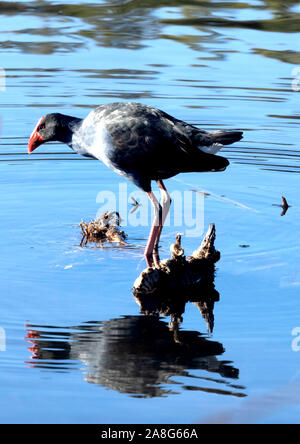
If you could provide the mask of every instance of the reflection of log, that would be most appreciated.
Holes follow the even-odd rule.
[[[177,293],[183,290],[192,291],[204,287],[213,286],[215,268],[215,264],[220,258],[220,253],[215,250],[214,244],[216,236],[215,225],[211,224],[205,237],[200,247],[192,253],[192,255],[186,259],[181,244],[181,236],[177,234],[175,243],[171,245],[171,259],[167,259],[160,262],[160,268],[149,268],[143,271],[139,277],[135,281],[133,288],[135,296],[165,292],[165,291]]]
[[[141,313],[147,316],[170,316],[171,319],[169,325],[170,330],[174,332],[174,340],[180,325],[183,321],[183,316],[186,304],[192,302],[197,307],[203,318],[207,326],[207,331],[212,334],[214,327],[214,303],[219,301],[219,293],[214,289],[214,285],[210,284],[201,288],[200,286],[196,286],[188,291],[165,293],[156,292],[149,294],[142,294],[135,293],[134,297],[140,308]]]
[[[125,244],[126,235],[125,232],[120,229],[120,218],[119,213],[115,212],[105,212],[99,219],[91,220],[88,224],[84,222],[80,222],[80,227],[83,235],[80,246],[86,245],[89,242],[93,242],[101,244],[105,242],[115,242],[121,244]]]

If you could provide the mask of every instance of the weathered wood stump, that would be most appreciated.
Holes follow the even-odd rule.
[[[149,315],[155,315],[171,316],[171,326],[178,326],[182,321],[182,315],[185,310],[185,306],[187,302],[192,302],[199,310],[207,325],[208,330],[212,332],[214,325],[214,317],[213,315],[214,303],[219,300],[219,294],[215,289],[214,281],[215,275],[215,263],[219,261],[220,257],[220,252],[216,250],[214,245],[216,236],[215,224],[211,224],[199,248],[192,253],[193,254],[186,259],[181,243],[181,236],[177,234],[175,243],[170,246],[171,258],[160,262],[160,268],[149,268],[144,270],[136,280],[133,286],[133,293],[136,301],[139,305],[142,314]]]
[[[84,222],[80,222],[80,226],[83,236],[80,245],[83,246],[89,243],[98,243],[102,244],[106,242],[113,242],[118,243],[124,245],[127,237],[125,233],[120,227],[120,216],[118,212],[112,212],[105,212],[101,217],[94,220],[91,220],[88,224]]]
[[[181,243],[181,235],[176,235],[176,242],[170,246],[171,255],[171,259],[166,259],[160,262],[160,268],[146,268],[135,281],[133,288],[135,294],[148,294],[163,290],[180,291],[187,288],[197,286],[202,283],[214,282],[215,263],[220,260],[220,252],[216,251],[214,244],[216,236],[215,224],[211,224],[206,235],[198,249],[193,252],[186,260]]]

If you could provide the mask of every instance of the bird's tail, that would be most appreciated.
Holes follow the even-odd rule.
[[[201,138],[199,142],[198,148],[205,153],[214,154],[218,153],[224,145],[229,145],[242,139],[243,137],[243,131],[226,131],[218,130],[218,131],[206,133],[205,134],[201,133]]]
[[[202,152],[202,150],[199,150],[198,153],[194,153],[193,157],[185,164],[181,162],[181,172],[203,172],[220,171],[224,171],[229,165],[229,161],[225,157],[219,156],[209,153]]]
[[[211,139],[213,144],[228,145],[229,145],[242,139],[243,137],[243,132],[241,131],[225,131],[219,130],[214,132],[210,133]]]

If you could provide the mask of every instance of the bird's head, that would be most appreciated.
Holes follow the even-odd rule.
[[[28,144],[28,154],[32,153],[38,146],[49,141],[54,141],[56,140],[63,141],[64,125],[64,116],[58,113],[54,113],[52,114],[48,114],[40,118],[30,137]]]

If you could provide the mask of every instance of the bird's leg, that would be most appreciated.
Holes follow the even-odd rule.
[[[153,252],[156,241],[160,227],[162,219],[162,207],[156,198],[152,191],[148,192],[147,193],[147,194],[154,208],[154,218],[147,245],[144,253],[148,267],[152,267],[153,263]]]
[[[171,201],[170,197],[164,184],[163,181],[159,180],[158,179],[157,183],[160,189],[161,197],[162,216],[159,225],[159,227],[154,245],[153,256],[154,263],[156,267],[159,267],[159,261],[160,263],[159,254],[159,242],[161,233],[167,216],[169,212]]]

